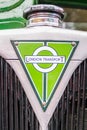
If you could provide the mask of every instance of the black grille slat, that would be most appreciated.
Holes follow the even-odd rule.
[[[79,125],[80,113],[80,86],[81,82],[80,84],[81,80],[81,70],[80,72],[81,67],[79,67],[78,70],[78,76],[77,74],[78,80],[77,82],[78,86],[78,94],[77,101],[78,99],[77,108],[77,130],[79,130]]]
[[[18,102],[17,97],[18,99],[17,95],[18,96],[17,88],[18,84],[17,86],[17,80],[14,74],[13,78],[14,77],[13,87],[14,91],[14,96],[13,97],[14,99],[13,106],[14,120],[14,129],[16,130],[20,129],[18,127],[18,111],[19,113],[18,108]]]
[[[3,66],[4,68],[3,64],[3,60],[1,60],[0,65],[1,70],[0,71],[1,72],[0,75],[1,82],[0,80],[1,86],[1,101],[0,99],[1,103],[0,102],[1,106],[1,113],[0,114],[2,118],[1,119],[1,126],[2,130],[4,130],[4,125],[3,127],[4,122],[3,124],[4,120],[3,122],[4,118],[3,112],[4,114],[3,109],[4,111],[3,106],[3,96],[4,98],[3,91],[4,91],[3,84],[3,74],[4,76],[3,72],[4,74]]]
[[[87,60],[84,60],[78,67],[73,74],[63,94],[53,115],[50,121],[48,126],[48,130],[55,130],[52,128],[56,128],[56,130],[87,130]],[[56,115],[58,114],[59,116]],[[55,119],[54,117],[55,115]],[[55,123],[56,121],[56,125]],[[60,125],[57,125],[58,124]]]
[[[4,71],[3,79],[5,79],[5,81],[3,81],[3,98],[4,96],[3,103],[3,111],[4,113],[3,112],[4,119],[5,120],[3,120],[5,124],[4,127],[5,130],[8,130],[8,109],[7,111],[8,105],[8,95],[7,82],[7,64],[4,64],[4,68],[6,68],[2,71]]]
[[[85,105],[84,107],[85,103],[84,104],[85,100],[85,81],[84,77],[85,79],[84,75],[83,73],[83,78],[84,76],[83,81],[82,88],[83,86],[82,95],[82,111],[81,116],[82,120],[80,120],[81,122],[81,126],[83,130],[84,130],[84,115]],[[84,69],[84,68],[83,67],[83,69]],[[84,70],[83,71],[84,73]]]
[[[39,130],[39,123],[31,106],[21,85],[18,78],[17,77],[15,73],[8,63],[1,57],[0,58],[0,130]]]
[[[23,112],[24,108],[23,103],[23,91],[19,86],[20,91],[19,89],[20,94],[19,92],[20,95],[19,98],[20,96],[19,101],[19,111],[20,109],[19,116],[20,121],[19,124],[20,124],[19,127],[20,125],[19,130],[24,130],[23,121],[24,123],[24,117]],[[20,84],[19,83],[19,85],[20,85]]]
[[[69,84],[67,87],[67,92],[66,90],[67,96],[67,98],[66,101],[67,99],[66,103],[67,101],[66,106],[67,107],[66,114],[66,130],[70,129],[69,128],[69,124],[68,126],[69,122],[69,90],[70,92],[69,88]]]
[[[25,121],[25,130],[28,130],[28,117],[27,108],[28,110],[27,105],[27,98],[25,96],[25,107],[26,105],[25,110],[25,118],[26,116]],[[30,126],[29,125],[29,127],[30,127]]]
[[[71,123],[71,130],[74,130],[74,123],[75,119],[74,121],[75,109],[75,74],[74,72],[73,76],[72,89],[72,102],[73,106],[72,104],[72,110]]]
[[[83,89],[82,98],[83,96],[82,101],[82,129],[84,130],[84,126],[85,116],[85,94],[86,86],[85,88],[86,84],[86,71],[87,73],[86,68],[86,61],[84,61],[83,76]]]
[[[62,97],[62,102],[61,103],[62,107],[61,112],[61,130],[64,130],[64,116],[65,108],[64,104],[65,106],[64,99],[64,94]]]
[[[9,116],[8,114],[9,118],[8,117],[9,125],[9,130],[13,129],[11,130],[13,130],[14,126],[13,125],[14,120],[13,119],[13,87],[11,86],[13,86],[11,78],[12,80],[13,76],[12,72],[13,74],[12,69],[8,68],[8,88],[9,86],[8,91],[8,102],[9,100],[8,108]]]

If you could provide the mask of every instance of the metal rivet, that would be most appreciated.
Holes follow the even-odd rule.
[[[15,42],[15,44],[17,47],[19,43],[17,42]]]
[[[71,45],[74,46],[76,45],[76,42],[72,42]]]
[[[46,102],[43,102],[43,106],[46,106]]]

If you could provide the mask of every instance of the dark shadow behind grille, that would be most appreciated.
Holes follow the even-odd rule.
[[[87,60],[83,61],[75,71],[72,76],[66,88],[58,105],[49,123],[49,128],[47,129],[52,130],[87,130]]]
[[[15,73],[12,68],[8,65],[4,59],[0,57],[0,130],[39,130],[39,124],[37,119],[29,102],[21,85]]]

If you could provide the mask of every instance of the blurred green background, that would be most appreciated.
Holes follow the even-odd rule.
[[[17,28],[21,28],[25,27],[26,20],[23,18],[23,10],[28,7],[30,6],[28,5],[31,5],[36,4],[34,0],[0,0],[0,29],[10,29]]]
[[[57,5],[64,8],[65,12],[65,16],[63,26],[63,28],[73,29],[76,30],[80,30],[87,31],[87,0],[0,0],[0,29],[7,29],[20,28],[24,28],[26,25],[26,21],[23,17],[23,10],[31,5],[36,4],[52,4]]]

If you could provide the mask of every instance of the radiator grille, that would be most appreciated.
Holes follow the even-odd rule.
[[[37,119],[29,102],[17,77],[15,73],[12,68],[8,65],[4,59],[0,57],[0,130],[39,130],[39,124]]]
[[[47,129],[52,130],[87,130],[87,60],[83,61],[75,71],[72,76],[67,86],[57,107],[49,123],[49,128]]]
[[[12,68],[8,65],[4,59],[0,57],[0,130],[39,130],[39,123],[28,100],[18,79],[15,73]],[[73,74],[69,82],[55,111],[49,123],[48,130],[87,130],[87,60],[85,60],[76,70]]]

